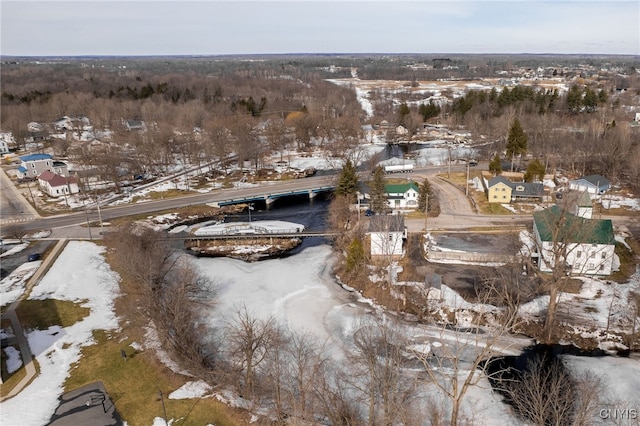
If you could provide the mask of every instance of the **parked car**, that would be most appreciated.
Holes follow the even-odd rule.
[[[478,164],[479,163],[475,160],[471,160],[470,162],[469,160],[469,166],[472,167],[476,167]]]
[[[28,260],[29,262],[33,261],[37,261],[41,259],[41,254],[39,253],[33,253],[28,256]]]

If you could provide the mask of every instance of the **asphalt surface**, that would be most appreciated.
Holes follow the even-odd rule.
[[[12,272],[19,266],[28,261],[29,254],[43,254],[55,244],[55,241],[49,240],[33,240],[29,240],[30,242],[27,248],[13,255],[4,257],[0,259],[0,279],[4,278]],[[10,249],[9,244],[3,248]]]
[[[118,426],[124,424],[116,410],[102,382],[96,382],[63,394],[60,398],[60,404],[54,413],[50,421],[49,426],[70,426],[87,425],[96,426],[108,426],[113,425]]]

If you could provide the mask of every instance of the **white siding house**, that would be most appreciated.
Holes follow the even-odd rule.
[[[577,191],[583,191],[588,193],[593,196],[599,195],[604,193],[610,189],[610,181],[604,177],[600,175],[589,175],[569,182],[569,189]]]
[[[417,209],[418,205],[419,191],[418,185],[412,181],[407,182],[409,183],[399,184],[389,184],[385,185],[385,191],[387,195],[389,207],[394,210],[405,209]]]
[[[40,188],[49,195],[53,197],[57,197],[63,195],[74,194],[79,192],[77,181],[74,176],[66,177],[48,171],[44,171],[38,178]]]
[[[576,216],[555,205],[547,209],[534,213],[534,224],[533,229],[538,251],[538,268],[544,272],[551,272],[557,256],[564,257],[568,272],[574,275],[610,275],[613,267],[615,244],[615,239],[611,220],[588,219]]]
[[[406,230],[404,224],[404,217],[396,215],[377,215],[371,217],[368,232],[370,236],[370,254],[376,256],[386,256],[399,257],[403,255],[403,244],[406,237]]]
[[[4,133],[0,133],[0,154],[6,154],[10,152],[10,147],[15,147],[16,143],[14,138],[13,137],[12,133],[8,132],[2,132]]]

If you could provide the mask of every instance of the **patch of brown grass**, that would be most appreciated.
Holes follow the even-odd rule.
[[[16,310],[21,323],[25,329],[34,329],[45,330],[51,326],[56,325],[63,327],[68,327],[76,323],[89,315],[91,309],[81,306],[82,302],[76,302],[53,299],[36,300],[30,299],[26,299],[21,301]]]

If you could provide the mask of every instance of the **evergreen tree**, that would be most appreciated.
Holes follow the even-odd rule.
[[[357,173],[354,165],[351,160],[347,160],[339,176],[337,185],[335,191],[336,195],[347,196],[350,200],[355,201],[355,195],[359,189],[359,182]]]
[[[502,171],[500,158],[498,153],[496,153],[496,154],[489,164],[489,171],[493,173],[495,175],[500,175]]]
[[[585,107],[586,111],[591,112],[595,111],[597,106],[598,100],[598,96],[591,88],[587,87],[585,90],[583,100],[582,98],[582,103]]]
[[[598,104],[604,104],[607,102],[608,98],[607,93],[604,91],[606,90],[601,89],[598,93]]]
[[[350,244],[347,250],[346,267],[347,271],[351,272],[356,271],[362,268],[365,264],[365,256],[364,247],[362,242],[360,238],[355,238]]]
[[[535,159],[528,164],[526,172],[523,179],[527,182],[532,182],[536,177],[540,181],[544,180],[545,169],[544,165],[537,159]]]
[[[385,188],[384,169],[379,165],[374,171],[373,178],[370,185],[371,208],[374,212],[379,213],[384,213],[388,208],[388,199]]]
[[[429,208],[433,201],[433,197],[431,185],[426,177],[420,187],[418,202],[418,210],[425,212],[427,212],[430,210]],[[429,201],[431,198],[431,202]]]
[[[566,97],[567,108],[572,112],[579,112],[582,102],[582,90],[577,85],[573,85],[569,90]]]
[[[406,103],[403,103],[399,106],[398,111],[398,124],[403,125],[405,125],[405,122],[408,115],[409,117],[410,111],[411,113],[410,109]]]
[[[515,118],[509,130],[509,131],[506,149],[506,153],[508,158],[512,158],[517,155],[521,155],[527,153],[527,143],[528,139],[522,127],[518,118]]]
[[[423,120],[426,121],[430,118],[436,117],[440,114],[441,110],[439,106],[438,106],[431,100],[428,105],[420,104],[418,111],[420,115],[422,115]]]

